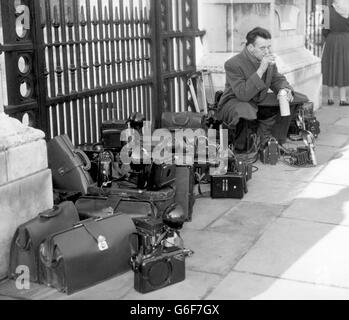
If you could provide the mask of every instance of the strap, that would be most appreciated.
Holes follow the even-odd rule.
[[[98,249],[101,251],[105,251],[105,250],[109,249],[108,243],[107,240],[106,235],[102,233],[98,225],[98,222],[95,220],[90,220],[90,221],[82,223],[83,226],[90,235],[94,238],[98,245]]]
[[[120,203],[122,199],[123,198],[119,196],[115,196],[111,195],[107,198],[106,202],[106,206],[109,207],[110,207],[114,210],[112,211],[115,212]]]
[[[82,161],[84,164],[83,168],[85,171],[89,171],[91,168],[91,162],[89,158],[88,157],[85,152],[79,149],[75,149],[73,152],[80,157]]]

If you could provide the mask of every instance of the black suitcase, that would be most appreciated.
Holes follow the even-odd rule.
[[[79,221],[78,213],[73,203],[71,202],[64,202],[51,209],[38,214],[38,216],[22,225],[18,227],[12,240],[10,252],[9,278],[16,278],[16,268],[21,265],[27,266],[29,268],[30,276],[30,281],[40,283],[42,280],[41,271],[39,267],[39,247],[42,241],[51,234],[73,226],[73,225]]]
[[[229,173],[225,175],[211,176],[211,198],[216,199],[223,198],[242,199],[247,192],[246,175]]]
[[[114,196],[105,197],[99,196],[85,196],[80,198],[75,204],[81,220],[82,220],[94,217],[104,217],[115,214],[127,214],[132,216],[130,217],[139,216],[157,216],[156,208],[151,202],[147,201],[124,199],[122,197]]]
[[[129,264],[131,256],[131,251],[129,241],[130,235],[136,231],[134,224],[130,216],[124,215],[113,215],[105,218],[95,219],[89,219],[82,222],[74,227],[52,235],[43,242],[40,247],[40,261],[43,267],[44,284],[53,287],[60,291],[70,294],[88,287],[92,286],[131,269]]]
[[[194,166],[176,166],[176,178],[175,182],[176,188],[176,193],[175,202],[181,205],[185,214],[186,221],[191,221],[192,219],[193,207],[195,202],[194,189],[195,180],[194,171]]]
[[[93,183],[93,181],[89,172],[91,165],[90,161],[85,153],[81,150],[75,148],[67,135],[61,135],[52,139],[47,143],[48,161],[48,165],[52,172],[53,186],[56,189],[72,191],[79,191],[83,194],[86,194],[88,186]]]
[[[115,180],[110,188],[100,188],[95,184],[91,185],[88,189],[88,195],[107,196],[119,196],[126,200],[132,200],[147,201],[153,203],[156,208],[156,214],[158,218],[161,218],[166,209],[172,205],[175,201],[176,189],[175,185],[165,187],[160,190],[154,191],[150,191],[141,189],[137,189],[134,185],[126,182],[115,182]]]

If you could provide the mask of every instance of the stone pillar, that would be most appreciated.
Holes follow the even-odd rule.
[[[277,59],[277,64],[280,72],[285,75],[295,89],[307,95],[314,103],[316,108],[320,107],[322,82],[321,67],[321,61],[305,48],[305,27],[306,23],[305,10],[305,0],[200,0],[199,5],[199,28],[206,31],[197,58],[199,69],[207,69],[212,71],[215,90],[223,89],[225,84],[224,62],[242,50],[247,32],[258,25],[271,31],[273,38],[273,49]]]
[[[19,121],[6,115],[3,111],[3,107],[0,102],[0,279],[6,278],[8,269],[10,245],[13,235],[17,227],[21,224],[36,216],[40,212],[53,207],[53,197],[51,172],[48,168],[46,142],[42,131],[25,126]]]

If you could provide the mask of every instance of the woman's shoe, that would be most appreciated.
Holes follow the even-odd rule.
[[[344,101],[342,99],[339,103],[339,106],[349,106],[349,102],[348,101]]]
[[[333,105],[334,104],[334,100],[330,99],[328,99],[328,105]]]

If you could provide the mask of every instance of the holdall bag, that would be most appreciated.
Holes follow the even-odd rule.
[[[193,208],[195,201],[194,191],[195,177],[194,166],[176,166],[176,193],[175,202],[181,205],[185,214],[185,221],[191,221],[192,219]]]
[[[125,272],[131,270],[130,264],[131,250],[129,243],[129,236],[136,231],[132,218],[127,215],[122,214],[96,219],[89,219],[82,222],[74,227],[52,235],[43,242],[40,247],[40,261],[43,266],[45,284],[69,295],[77,291],[90,287],[117,275]]]
[[[122,197],[114,196],[105,197],[99,196],[85,196],[80,198],[75,204],[81,220],[90,218],[95,217],[104,217],[119,213],[132,215],[130,217],[137,216],[156,216],[156,207],[149,201],[147,201],[124,199]]]
[[[166,209],[174,203],[175,203],[176,188],[175,185],[168,186],[156,191],[152,191],[140,189],[137,189],[135,185],[124,181],[117,182],[113,181],[111,188],[100,188],[95,184],[91,185],[88,189],[88,195],[105,196],[119,196],[126,200],[135,200],[148,201],[154,204],[156,208],[156,217],[161,218]]]
[[[30,281],[40,283],[42,279],[39,267],[39,247],[41,243],[47,237],[52,234],[67,228],[71,227],[79,221],[78,213],[73,203],[67,201],[55,206],[51,209],[40,213],[34,218],[18,227],[12,240],[10,252],[9,278],[15,278],[19,275],[16,274],[16,268],[21,265],[28,266],[30,273]]]
[[[52,172],[53,187],[57,189],[82,192],[82,194],[86,194],[88,185],[92,184],[93,182],[89,172],[91,165],[90,161],[85,153],[80,149],[75,148],[67,135],[61,135],[52,139],[47,143],[48,161],[48,165]]]
[[[162,113],[162,118],[161,122],[162,128],[166,128],[170,130],[189,128],[194,129],[205,128],[206,126],[205,125],[204,116],[202,113],[198,113],[192,112],[186,111],[188,112],[166,112]]]

